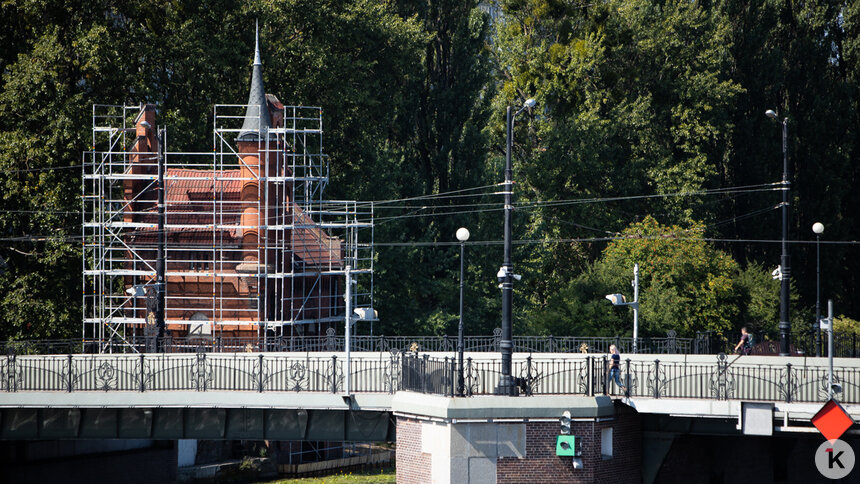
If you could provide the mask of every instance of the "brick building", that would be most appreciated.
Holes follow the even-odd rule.
[[[372,306],[372,278],[372,254],[372,211],[353,202],[333,202],[323,196],[328,180],[328,160],[322,149],[322,109],[283,105],[273,94],[266,94],[258,39],[247,105],[215,105],[212,153],[173,152],[167,149],[168,140],[182,139],[159,126],[156,106],[94,106],[93,149],[84,170],[85,336],[126,341],[143,335],[153,326],[159,246],[164,251],[164,316],[169,336],[283,338],[299,335],[319,335],[344,320],[344,277],[348,266],[357,283],[352,300],[353,306]],[[159,189],[163,195],[163,215],[159,215]]]

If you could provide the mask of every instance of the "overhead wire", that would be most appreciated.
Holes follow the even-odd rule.
[[[740,190],[719,189],[711,191],[689,192],[677,192],[665,194],[641,195],[634,196],[590,198],[532,202],[524,202],[515,204],[515,210],[522,212],[530,212],[541,208],[593,203],[602,203],[612,201],[620,201],[675,197],[717,194],[748,193],[779,190],[774,188],[749,189],[742,186]],[[373,220],[382,220],[416,218],[435,216],[444,216],[499,211],[504,209],[501,203],[484,203],[476,206],[495,206],[491,208],[485,208],[473,210],[465,210],[445,211],[420,214],[414,213],[384,217],[377,217]],[[450,206],[440,205],[442,206],[430,206],[416,207],[422,210],[430,208],[444,210]]]
[[[639,239],[644,240],[699,241],[730,243],[746,243],[779,244],[783,242],[779,239],[735,239],[700,237],[682,237],[652,236],[631,236],[619,235],[621,236],[565,238],[530,239],[519,239],[511,242],[515,245],[529,245],[563,243],[574,243],[607,242],[617,240]],[[375,243],[374,247],[432,247],[458,246],[462,243],[458,241],[427,241],[425,242],[401,242]],[[495,246],[504,244],[504,240],[485,240],[483,241],[471,241],[463,242],[467,246]],[[847,245],[851,246],[860,245],[860,241],[855,240],[843,241],[828,240],[830,241],[820,241],[821,244],[836,245]],[[819,243],[814,240],[788,240],[788,244],[806,245]]]
[[[82,168],[82,165],[70,165],[66,166],[51,167],[37,168],[22,169],[10,170],[3,170],[2,173],[5,174],[23,173],[32,172],[37,172],[68,169]]]
[[[531,212],[540,208],[561,206],[575,204],[688,196],[727,194],[735,196],[757,192],[779,190],[782,182],[721,188],[690,192],[677,192],[662,194],[640,195],[613,197],[596,197],[547,201],[521,202],[516,206],[520,212]],[[499,203],[478,203],[474,204],[403,206],[414,209],[406,214],[387,217],[377,217],[373,220],[379,225],[395,220],[491,212],[503,210]],[[388,203],[423,200],[429,201],[453,198],[493,195],[497,193],[464,194],[464,192],[480,190],[501,185],[495,184],[450,191],[424,196],[366,202],[359,202],[358,205],[368,207]],[[710,228],[748,218],[777,209],[780,205],[768,207],[710,224],[704,228]],[[526,241],[518,241],[515,243],[543,243],[547,241],[564,242],[594,242],[628,237],[620,236],[592,238],[542,239],[532,242]],[[0,237],[0,241],[14,242],[29,241],[37,242],[51,240],[57,236],[39,236],[27,235],[14,237]],[[618,234],[615,232],[564,220],[555,216],[550,216],[554,221],[605,234]],[[403,245],[419,246],[424,245],[445,245],[445,242],[414,242],[382,243],[378,242],[374,245],[381,247]],[[68,211],[0,210],[0,213],[39,213],[80,214],[80,212]],[[696,237],[697,240],[709,240],[723,242],[746,242],[763,243],[768,241],[749,239],[704,239]],[[158,234],[153,230],[136,230],[125,234]],[[79,240],[85,236],[63,236],[68,240]],[[417,213],[428,209],[444,211],[428,213]],[[489,246],[501,241],[485,241]],[[854,241],[842,241],[841,243],[853,245]],[[452,209],[473,208],[469,210],[447,210]],[[475,209],[473,207],[492,207]],[[839,241],[828,241],[834,243]]]

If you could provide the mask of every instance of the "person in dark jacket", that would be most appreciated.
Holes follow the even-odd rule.
[[[620,379],[620,355],[616,346],[612,344],[609,349],[611,356],[611,361],[609,373],[609,379],[615,382],[616,385],[623,390],[626,388],[623,384]]]
[[[741,338],[734,349],[735,353],[739,353],[745,355],[749,355],[751,351],[752,347],[752,341],[751,336],[748,332],[747,327],[741,327]]]

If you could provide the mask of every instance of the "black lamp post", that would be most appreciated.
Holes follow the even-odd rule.
[[[518,392],[512,376],[512,355],[513,351],[512,338],[512,309],[513,281],[520,278],[513,273],[513,266],[511,261],[512,245],[512,215],[513,207],[512,202],[513,188],[511,155],[513,139],[513,122],[517,115],[527,108],[532,108],[536,103],[534,99],[528,99],[520,109],[512,114],[512,107],[508,105],[506,116],[506,158],[504,192],[504,255],[503,264],[497,275],[502,287],[502,315],[500,347],[501,359],[501,374],[498,386],[496,390],[496,394],[515,396]]]
[[[787,242],[788,236],[789,206],[789,192],[790,188],[787,138],[788,134],[787,129],[788,117],[780,121],[775,111],[767,110],[765,114],[770,118],[775,120],[782,125],[782,145],[784,166],[782,184],[782,230],[781,243],[782,249],[779,275],[781,283],[780,288],[780,319],[779,323],[780,343],[780,356],[789,356],[791,324],[789,317],[790,262]]]
[[[464,329],[463,314],[464,292],[464,250],[465,242],[471,237],[468,228],[462,227],[456,231],[456,237],[460,242],[460,297],[459,318],[457,346],[458,354],[458,396],[465,396],[464,365]]]
[[[165,192],[164,175],[165,168],[164,149],[164,129],[159,129],[157,133],[158,142],[157,153],[157,226],[156,285],[156,309],[155,313],[157,332],[158,330],[156,344],[158,352],[162,352],[166,326],[165,321],[165,295],[166,289],[165,266],[165,205],[164,196]]]

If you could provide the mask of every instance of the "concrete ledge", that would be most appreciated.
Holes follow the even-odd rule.
[[[589,397],[556,395],[521,397],[493,396],[476,396],[465,398],[451,398],[411,392],[397,392],[391,402],[391,408],[396,414],[419,416],[450,420],[528,419],[559,418],[564,411],[570,411],[572,418],[586,418],[609,417],[614,415],[614,408],[611,398],[606,396]]]
[[[738,418],[742,400],[724,400],[684,399],[664,398],[658,399],[639,397],[620,400],[642,414],[658,414],[676,416],[687,416],[701,418]],[[790,420],[810,420],[823,406],[825,402],[815,403],[793,403],[764,401],[760,403],[774,403],[774,417],[781,419],[787,414]],[[860,405],[850,404],[842,404],[842,406],[856,422],[860,418]]]
[[[29,408],[66,408],[70,407],[89,408],[247,408],[274,409],[319,409],[346,410],[350,408],[341,394],[308,392],[261,392],[218,391],[198,392],[194,391],[108,392],[49,392],[26,392],[0,393],[0,407]],[[353,410],[373,410],[386,411],[390,409],[393,395],[385,393],[364,393],[353,395]]]
[[[786,357],[774,356],[748,355],[727,354],[727,364],[740,366],[759,365],[783,365],[790,363],[794,370],[810,368],[828,368],[829,363],[827,357],[797,356]],[[640,362],[651,363],[658,359],[662,363],[682,363],[686,365],[716,365],[718,360],[716,354],[672,354],[642,353],[638,354],[625,353],[621,355],[622,364],[628,358],[633,363]],[[589,357],[599,359],[604,357],[609,358],[608,353],[525,353],[515,352],[512,357],[514,361],[524,361],[531,355],[533,362],[550,361],[582,361]],[[496,361],[500,358],[498,353],[490,352],[465,352],[463,357],[470,358],[474,361]],[[839,368],[860,368],[860,358],[834,358],[834,367]],[[418,355],[428,355],[433,358],[455,357],[451,352],[422,352]],[[361,358],[370,358],[373,353],[358,353]],[[351,357],[356,358],[356,353]]]

